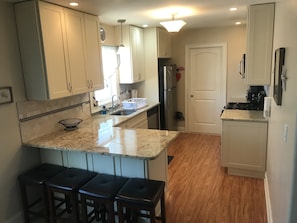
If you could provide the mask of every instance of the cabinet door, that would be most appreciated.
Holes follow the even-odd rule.
[[[133,76],[134,82],[143,81],[144,79],[144,55],[143,36],[143,31],[142,29],[137,27],[131,26],[130,28],[131,52],[132,52]]]
[[[144,112],[130,119],[126,122],[126,127],[129,128],[140,128],[147,129],[148,127],[147,116],[146,112]]]
[[[87,15],[89,14],[84,14],[85,33],[86,41],[86,66],[87,70],[88,88],[92,90],[99,90],[104,88],[104,83],[102,67],[102,58],[101,54],[100,33],[99,29],[100,27],[99,20],[97,16]]]
[[[172,44],[171,38],[171,34],[164,29],[158,28],[157,29],[158,52],[158,58],[170,58],[172,53],[171,47],[172,48],[171,44]]]
[[[274,19],[274,3],[270,3],[268,4],[252,5],[249,7],[248,22],[248,29],[247,62],[247,83],[250,85],[270,85],[271,73],[271,67],[273,43]]]
[[[232,168],[249,170],[256,171],[265,171],[266,167],[266,155],[267,133],[267,123],[261,122],[252,122],[230,121],[223,121],[222,148],[222,156],[223,166]]]
[[[71,95],[70,88],[70,82],[71,82],[68,63],[68,59],[67,54],[66,33],[65,28],[63,8],[61,7],[43,2],[39,2],[40,12],[41,33],[44,53],[44,64],[46,72],[49,97],[51,99],[59,98]],[[33,84],[38,85],[38,83],[31,80]],[[41,75],[40,73],[35,75]]]
[[[122,41],[125,47],[123,49],[120,54],[120,83],[124,84],[128,84],[137,82],[145,80],[144,71],[144,56],[143,33],[143,29],[133,26],[123,26],[123,39]],[[116,34],[121,36],[120,27],[116,27]]]
[[[77,94],[84,93],[88,91],[85,62],[86,60],[86,54],[84,46],[85,45],[84,26],[84,20],[83,13],[76,11],[68,9],[64,9],[65,11],[65,19],[67,38],[68,53],[71,78],[72,88],[72,93]]]

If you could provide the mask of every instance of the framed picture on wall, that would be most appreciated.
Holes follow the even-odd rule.
[[[12,88],[10,87],[0,87],[0,104],[4,104],[13,102],[12,93]]]
[[[279,48],[275,50],[275,54],[274,71],[274,80],[273,93],[273,97],[277,105],[281,105],[282,103],[282,77],[283,68],[285,60],[285,48]]]

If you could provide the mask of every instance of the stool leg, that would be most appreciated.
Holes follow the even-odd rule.
[[[83,195],[81,195],[81,201],[82,217],[82,222],[84,223],[88,223],[87,210],[86,197]]]
[[[151,223],[155,223],[156,221],[155,208],[156,207],[151,207],[153,208],[149,211],[150,213],[150,221]]]
[[[118,211],[117,209],[118,213],[119,223],[124,223],[124,219],[123,208],[120,202],[118,202],[117,205]]]
[[[25,183],[24,185],[21,181],[19,184],[20,184],[20,187],[22,202],[24,214],[25,223],[29,223],[30,221],[29,210],[28,205],[28,201],[26,189]]]
[[[48,195],[46,190],[46,186],[44,184],[42,187],[42,196],[44,207],[42,208],[44,208],[43,212],[45,221],[46,223],[50,223],[50,217],[49,208]]]
[[[105,206],[107,206],[108,214],[108,222],[110,223],[114,223],[115,221],[115,219],[114,206],[113,202],[110,203]]]
[[[165,209],[166,211],[165,204],[165,193],[163,192],[161,199],[161,215],[162,223],[166,223],[166,212]]]
[[[48,189],[48,197],[49,207],[50,219],[52,223],[56,223],[56,214],[54,201],[53,196],[54,196],[53,193],[49,187]]]
[[[72,193],[70,197],[72,208],[72,213],[71,213],[73,220],[73,222],[78,223],[79,223],[79,216],[78,203],[78,199],[76,193]]]

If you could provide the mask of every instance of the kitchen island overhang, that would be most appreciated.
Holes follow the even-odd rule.
[[[23,142],[23,146],[40,149],[41,157],[41,161],[71,167],[86,169],[97,172],[130,177],[135,177],[161,180],[167,182],[167,148],[175,139],[179,133],[175,131],[144,129],[132,129],[113,127],[118,121],[113,117],[108,116],[95,115],[90,118],[85,120],[80,124],[78,129],[71,131],[58,131],[30,140]]]

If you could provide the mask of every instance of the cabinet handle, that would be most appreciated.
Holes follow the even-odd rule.
[[[92,89],[93,87],[93,82],[94,81],[90,80],[91,86]]]

